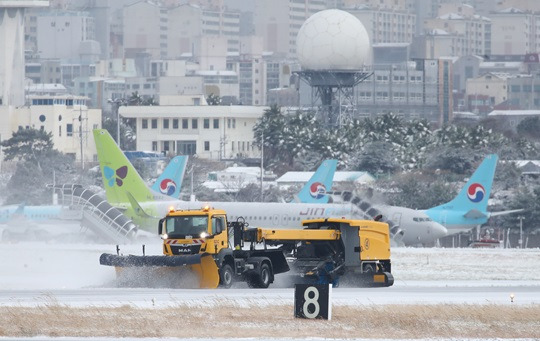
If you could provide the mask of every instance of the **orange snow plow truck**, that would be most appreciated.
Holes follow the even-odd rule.
[[[303,221],[303,229],[276,229],[248,228],[242,217],[234,222],[227,222],[226,211],[206,207],[199,210],[172,210],[159,222],[158,231],[163,240],[163,255],[118,255],[105,253],[100,256],[100,264],[115,267],[119,285],[151,287],[173,287],[228,288],[236,281],[245,281],[252,288],[267,288],[274,280],[275,274],[286,273],[293,283],[331,283],[338,286],[341,279],[347,279],[346,284],[356,286],[391,286],[394,280],[390,272],[390,245],[388,224],[379,222],[364,220],[334,219],[317,219]]]

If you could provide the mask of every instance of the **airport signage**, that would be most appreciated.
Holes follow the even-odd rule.
[[[296,318],[317,319],[322,319],[331,320],[331,296],[332,284],[295,284],[294,304],[295,304],[294,314]]]

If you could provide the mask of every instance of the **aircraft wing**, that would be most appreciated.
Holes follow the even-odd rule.
[[[487,217],[487,215],[480,211],[476,209],[472,209],[465,213],[464,217],[470,219],[474,219],[483,218]]]
[[[511,210],[496,212],[490,212],[490,217],[495,216],[505,215],[507,214],[516,213],[524,211],[524,209],[514,209],[516,210]]]

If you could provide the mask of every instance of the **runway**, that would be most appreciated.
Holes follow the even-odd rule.
[[[215,289],[160,289],[138,288],[82,288],[80,289],[33,290],[0,290],[0,306],[33,306],[57,304],[75,307],[90,306],[106,306],[110,307],[126,305],[145,308],[150,307],[217,305],[258,306],[293,304],[294,290],[290,288],[251,289],[247,288]],[[511,304],[519,305],[528,304],[540,304],[540,286],[530,285],[505,285],[495,286],[478,282],[470,283],[454,282],[444,286],[431,286],[427,283],[410,283],[406,285],[399,284],[386,288],[332,288],[332,304],[337,305],[373,305],[406,304]],[[512,303],[510,298],[512,293],[515,296]]]

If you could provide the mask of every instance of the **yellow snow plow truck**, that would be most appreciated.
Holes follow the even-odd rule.
[[[391,286],[393,282],[390,265],[390,245],[388,224],[379,222],[363,220],[333,219],[307,220],[303,222],[304,229],[276,229],[248,228],[248,224],[241,218],[234,222],[227,222],[226,211],[206,207],[199,210],[172,210],[159,222],[158,231],[163,240],[163,255],[118,255],[104,253],[100,258],[100,264],[115,267],[119,284],[131,286],[172,287],[228,288],[236,281],[245,281],[252,288],[267,288],[274,280],[274,274],[287,273],[293,282],[330,283],[337,285],[341,282],[356,286]]]

